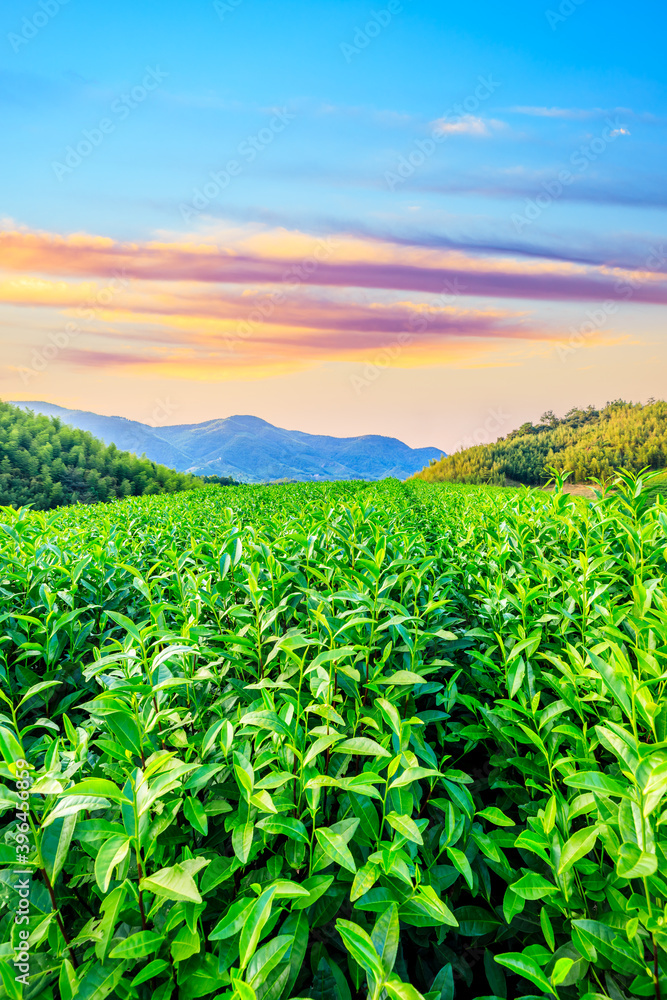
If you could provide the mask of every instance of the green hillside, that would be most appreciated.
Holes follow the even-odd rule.
[[[107,446],[89,433],[65,425],[59,419],[43,416],[0,402],[0,506],[21,506],[32,504],[35,509],[47,509],[70,503],[104,501],[125,497],[172,492],[201,487],[201,478],[173,470],[127,452],[119,451],[114,444]]]
[[[487,483],[503,485],[513,482],[529,485],[540,485],[549,478],[549,467],[572,472],[571,482],[586,482],[593,478],[606,478],[622,467],[636,472],[644,468],[661,469],[667,467],[667,401],[650,401],[644,405],[616,400],[599,410],[590,405],[585,409],[573,408],[560,419],[548,410],[537,425],[526,423],[494,443],[474,446],[433,462],[414,477],[432,482]]]

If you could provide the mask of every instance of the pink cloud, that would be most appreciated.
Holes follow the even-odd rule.
[[[378,244],[369,240],[358,259],[341,259],[342,253],[329,254],[317,260],[317,254],[284,256],[257,249],[240,253],[209,244],[177,243],[120,244],[106,238],[88,236],[62,237],[43,234],[12,232],[0,236],[0,268],[32,274],[111,279],[119,275],[131,280],[259,285],[281,285],[288,289],[309,286],[376,289],[441,294],[446,287],[458,283],[466,296],[538,300],[591,302],[611,299],[660,304],[667,304],[667,280],[663,275],[613,271],[603,266],[565,265],[554,261],[530,262],[444,252],[427,258],[424,264],[404,247]]]

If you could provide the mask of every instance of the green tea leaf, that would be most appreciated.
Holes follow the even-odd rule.
[[[549,895],[558,893],[559,889],[542,876],[537,873],[529,873],[511,884],[511,888],[514,893],[524,899],[529,900],[537,900]]]
[[[102,1000],[114,991],[126,971],[126,966],[124,962],[120,962],[112,966],[105,966],[95,963],[81,978],[78,992],[75,995],[78,1000]]]
[[[240,966],[243,970],[254,953],[262,931],[271,914],[271,910],[276,890],[275,886],[264,891],[259,898],[255,900],[247,912],[241,931],[239,947],[240,951]]]
[[[658,870],[658,859],[656,854],[643,851],[634,843],[628,842],[621,844],[616,865],[616,872],[620,877],[628,879],[640,878],[652,875]]]
[[[488,820],[490,822],[497,826],[505,827],[516,826],[515,822],[505,815],[501,810],[496,807],[488,807],[476,813],[477,815]]]
[[[204,807],[198,798],[192,796],[184,799],[183,810],[185,817],[195,829],[205,837],[208,832],[208,818]]]
[[[169,964],[166,960],[160,959],[156,959],[149,963],[141,969],[131,981],[130,984],[133,988],[148,981],[164,972],[169,968]]]
[[[393,903],[378,917],[371,933],[371,941],[382,963],[383,968],[388,973],[393,969],[397,954],[399,942],[399,935],[400,931],[397,905]]]
[[[625,974],[640,974],[644,972],[646,967],[639,959],[636,952],[627,943],[614,929],[598,921],[586,919],[577,919],[572,921],[573,926],[611,963],[614,969]]]
[[[304,880],[301,884],[302,888],[308,889],[308,898],[297,899],[292,908],[293,911],[304,909],[314,904],[320,897],[326,893],[334,881],[334,875],[318,874]]]
[[[378,879],[380,871],[379,866],[368,861],[366,864],[357,870],[350,893],[350,900],[353,902],[369,891]]]
[[[596,826],[583,828],[571,836],[562,849],[558,869],[558,874],[560,875],[567,871],[580,859],[590,852],[594,846],[599,836],[599,828]]]
[[[129,852],[130,846],[130,838],[125,834],[110,837],[100,848],[95,861],[95,879],[102,892],[106,893],[116,868],[123,863]]]
[[[406,786],[417,780],[429,777],[438,777],[440,773],[436,770],[431,768],[415,767],[409,767],[401,775],[392,781],[390,787],[395,788]]]
[[[176,901],[184,900],[198,903],[202,900],[192,876],[185,871],[181,865],[177,864],[171,867],[161,869],[152,875],[142,879],[140,885],[142,889],[161,897]]]
[[[411,984],[401,981],[397,977],[386,981],[385,986],[388,995],[394,1000],[424,1000],[423,995],[416,990]]]
[[[293,840],[308,844],[309,838],[306,829],[303,823],[290,817],[282,816],[271,816],[261,820],[256,824],[257,828],[265,831],[266,833],[286,836]]]
[[[336,752],[364,755],[379,757],[391,757],[390,752],[386,750],[375,741],[366,737],[357,737],[344,740],[336,745]]]
[[[587,790],[603,796],[617,796],[631,799],[631,790],[602,772],[588,771],[565,777],[565,784],[571,787]]]
[[[394,685],[401,686],[419,684],[425,683],[425,679],[415,672],[406,670],[398,670],[389,676],[378,679],[375,683],[386,685]]]
[[[316,831],[317,840],[325,854],[331,861],[335,862],[347,870],[354,873],[356,872],[356,864],[344,838],[340,834],[333,832],[327,828],[318,828]]]
[[[407,839],[421,845],[423,841],[421,833],[415,822],[410,817],[392,812],[385,816],[387,822],[391,826],[399,833]]]
[[[108,799],[118,802],[123,801],[123,793],[114,783],[105,779],[94,778],[82,781],[77,784],[66,789],[62,793],[63,797],[75,796],[96,797]]]
[[[254,824],[250,821],[235,827],[232,834],[232,846],[237,857],[244,864],[248,861],[252,847],[254,836]]]
[[[123,940],[111,950],[109,957],[115,959],[133,961],[143,958],[157,950],[164,940],[163,936],[151,931],[138,931]]]
[[[548,994],[552,994],[552,988],[550,983],[534,959],[521,953],[505,953],[504,955],[495,955],[495,961],[514,972],[524,977]]]
[[[23,759],[24,754],[20,744],[13,733],[4,726],[0,725],[0,752],[7,764],[13,764]]]
[[[336,922],[336,928],[342,939],[346,949],[369,976],[373,977],[379,982],[383,982],[383,971],[380,959],[369,935],[359,925],[339,918]]]
[[[496,915],[483,908],[475,906],[463,906],[454,911],[454,915],[458,923],[460,933],[465,936],[472,937],[481,937],[496,930],[502,924]]]
[[[41,853],[45,869],[51,883],[56,881],[66,861],[76,824],[76,814],[71,814],[56,820],[43,831],[41,841]]]
[[[253,903],[253,899],[241,898],[234,901],[227,912],[217,923],[208,936],[210,940],[220,940],[231,936],[239,931],[245,923],[246,917]]]

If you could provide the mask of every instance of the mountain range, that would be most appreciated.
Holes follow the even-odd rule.
[[[180,471],[203,475],[229,476],[246,483],[270,482],[283,479],[317,481],[356,479],[407,478],[445,454],[442,449],[429,447],[413,449],[395,438],[376,435],[341,438],[282,429],[254,416],[238,415],[198,423],[155,427],[119,416],[106,416],[83,410],[68,409],[43,401],[13,401],[13,405],[42,414],[59,418],[62,422],[92,433],[104,442]]]

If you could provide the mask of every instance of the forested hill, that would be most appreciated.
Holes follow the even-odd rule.
[[[438,481],[503,484],[514,481],[528,485],[539,485],[549,478],[548,467],[573,472],[569,482],[585,482],[593,477],[605,478],[621,467],[636,471],[643,468],[660,469],[667,467],[667,402],[651,401],[644,405],[616,400],[599,410],[590,405],[585,409],[574,408],[559,419],[550,410],[543,415],[538,424],[527,423],[492,444],[474,446],[432,463],[414,477],[433,482]]]
[[[166,467],[117,449],[114,445],[107,446],[91,434],[66,425],[56,418],[37,415],[0,401],[0,506],[20,506],[32,504],[34,508],[43,510],[70,503],[104,501],[128,496],[161,493],[200,487],[204,480],[194,476],[176,472]]]

